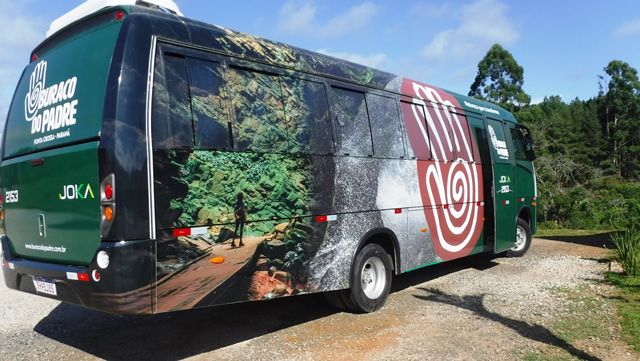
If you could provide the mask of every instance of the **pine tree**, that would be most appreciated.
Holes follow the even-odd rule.
[[[640,82],[637,71],[627,63],[619,60],[613,60],[604,68],[605,74],[600,76],[599,115],[613,161],[621,176],[626,179],[640,179],[640,170],[638,166],[640,159]]]
[[[522,88],[524,81],[524,69],[516,62],[511,53],[498,44],[494,44],[490,49],[482,60],[478,63],[478,72],[474,82],[471,86],[469,95],[484,100],[496,103],[512,111],[530,103],[530,96],[526,94]]]

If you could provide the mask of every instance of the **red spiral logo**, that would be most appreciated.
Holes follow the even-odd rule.
[[[417,82],[405,80],[403,84],[403,93],[415,95],[411,101],[402,103],[404,118],[412,148],[418,159],[417,163],[420,189],[426,219],[437,255],[444,260],[458,258],[469,254],[478,241],[482,228],[483,209],[482,211],[483,186],[479,152],[474,138],[471,134],[466,117],[456,99],[442,90]]]

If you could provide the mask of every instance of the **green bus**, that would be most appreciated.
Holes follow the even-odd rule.
[[[536,190],[533,147],[529,132],[504,108],[427,84],[335,58],[185,18],[167,1],[131,1],[104,1],[108,6],[90,10],[85,4],[55,24],[49,37],[34,50],[15,92],[7,118],[0,163],[2,198],[2,269],[7,287],[107,312],[123,314],[149,314],[323,291],[333,305],[357,312],[373,312],[385,304],[394,275],[478,253],[521,256],[528,250],[536,225]]]

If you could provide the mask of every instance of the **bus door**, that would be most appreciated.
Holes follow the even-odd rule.
[[[487,131],[487,135],[493,166],[493,190],[495,235],[494,252],[499,253],[507,250],[513,247],[515,243],[515,235],[517,218],[516,211],[517,211],[514,190],[514,170],[513,155],[506,138],[507,132],[504,122],[485,117],[485,122]]]
[[[535,173],[532,162],[535,158],[529,129],[521,125],[512,123],[507,123],[507,137],[511,143],[511,149],[513,149],[513,156],[515,164],[514,171],[513,195],[517,204],[516,206],[518,211],[524,207],[530,207],[531,210],[535,202],[536,192],[535,177]],[[535,230],[535,212],[530,212],[532,230]]]
[[[483,184],[482,194],[484,203],[483,211],[484,225],[483,230],[485,251],[493,250],[495,241],[494,205],[493,188],[493,171],[492,156],[488,139],[486,127],[482,118],[473,117],[470,113],[467,116],[471,125],[473,124],[472,130],[475,134],[477,141],[480,158],[475,161],[481,163]]]

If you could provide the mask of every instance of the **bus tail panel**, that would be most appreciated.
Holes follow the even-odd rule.
[[[29,259],[76,265],[86,265],[90,263],[100,242],[101,211],[100,200],[100,182],[98,178],[98,142],[90,142],[84,144],[52,150],[10,160],[3,163],[0,173],[7,198],[5,202],[5,216],[6,232],[12,254]]]

